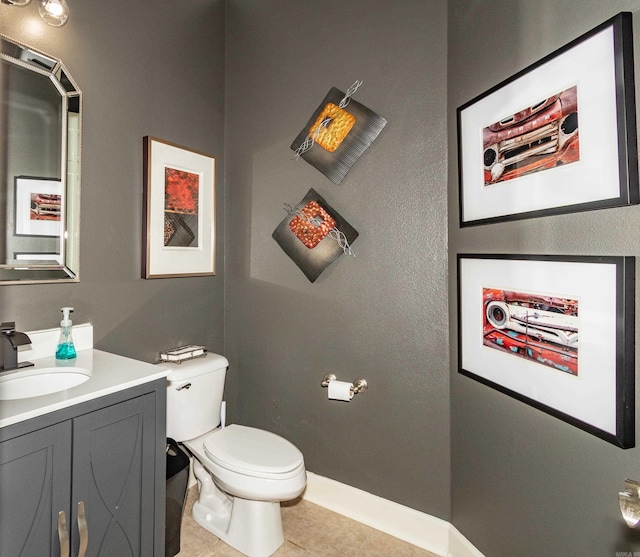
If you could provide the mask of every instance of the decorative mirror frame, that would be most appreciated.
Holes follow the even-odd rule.
[[[35,263],[0,263],[0,285],[75,282],[79,282],[79,237],[80,215],[80,181],[82,122],[82,93],[61,60],[0,33],[0,61],[10,63],[49,78],[61,97],[62,111],[60,157],[60,176],[63,205],[61,213],[63,221],[60,242],[60,261],[48,262],[45,258]],[[9,176],[5,168],[5,187],[13,188],[16,181],[20,176]],[[75,114],[74,122],[71,126],[69,114]]]

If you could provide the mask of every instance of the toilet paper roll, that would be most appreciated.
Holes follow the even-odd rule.
[[[334,400],[349,401],[353,398],[352,383],[347,382],[343,381],[334,380],[329,382],[328,387],[328,398]]]

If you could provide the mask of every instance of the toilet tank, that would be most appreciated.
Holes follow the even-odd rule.
[[[171,370],[167,378],[167,436],[179,442],[195,438],[219,426],[225,379],[228,362],[226,358],[218,354],[208,353],[205,357],[189,360],[182,363],[164,362],[160,364]]]

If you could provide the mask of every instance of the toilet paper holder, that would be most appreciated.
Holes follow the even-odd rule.
[[[359,393],[365,391],[368,387],[367,381],[364,379],[357,379],[352,382],[351,390],[354,395]],[[327,373],[329,374],[325,374],[321,382],[321,387],[328,387],[329,383],[337,379],[336,375],[332,373]]]

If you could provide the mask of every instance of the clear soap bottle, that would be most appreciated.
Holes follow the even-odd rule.
[[[60,337],[56,352],[56,359],[63,360],[68,360],[73,359],[77,356],[72,336],[72,322],[69,316],[73,309],[72,307],[63,307],[61,310],[63,314],[63,318],[60,323]]]

